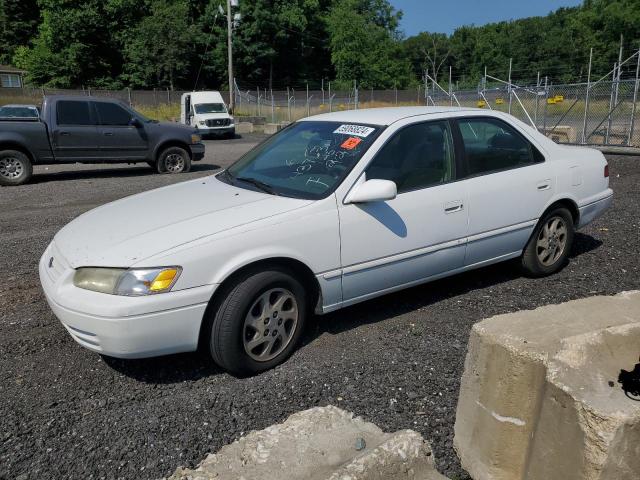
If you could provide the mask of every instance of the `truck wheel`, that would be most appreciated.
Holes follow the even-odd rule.
[[[9,186],[14,186],[24,184],[31,178],[33,170],[30,159],[23,152],[12,150],[5,150],[0,152],[0,185]]]
[[[272,368],[286,360],[296,347],[302,332],[307,314],[307,296],[304,288],[287,269],[274,266],[265,271],[253,271],[236,280],[223,294],[224,296],[209,315],[204,346],[206,345],[215,363],[230,373],[241,376],[255,374]]]
[[[191,158],[187,151],[179,147],[169,147],[160,154],[156,166],[157,173],[166,173],[173,174],[189,172],[191,167]]]

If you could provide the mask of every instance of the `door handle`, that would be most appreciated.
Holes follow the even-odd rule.
[[[64,131],[62,131],[58,133],[60,134],[58,135],[63,136],[70,136],[70,132]]]
[[[537,184],[537,190],[542,191],[547,190],[550,188],[551,184],[551,180],[549,179],[541,181]]]
[[[444,206],[444,210],[446,214],[454,213],[463,210],[463,202],[461,201],[453,201],[451,202],[446,202]]]
[[[115,134],[112,132],[104,132],[104,135],[107,136],[112,136]]]

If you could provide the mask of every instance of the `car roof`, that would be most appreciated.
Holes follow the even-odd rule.
[[[46,95],[44,100],[64,100],[87,101],[106,101],[124,103],[122,99],[115,97],[98,96],[88,95],[72,95],[56,94],[51,95]]]
[[[348,122],[375,125],[382,125],[386,126],[406,118],[416,116],[423,115],[466,112],[487,114],[487,110],[475,108],[459,107],[419,106],[401,107],[369,108],[365,109],[341,111],[321,114],[306,118],[302,121],[325,121]]]

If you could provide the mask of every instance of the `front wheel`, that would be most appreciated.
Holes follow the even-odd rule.
[[[31,178],[33,169],[31,162],[25,154],[19,151],[13,150],[0,151],[0,185],[9,186],[17,186],[25,183]]]
[[[286,360],[294,350],[301,335],[307,314],[307,295],[303,287],[288,270],[275,267],[267,271],[248,273],[230,286],[210,320],[211,327],[208,332],[208,345],[211,356],[216,364],[231,373],[241,376],[255,374],[272,368]]]
[[[156,169],[158,173],[166,173],[173,174],[189,172],[191,167],[191,159],[189,154],[185,149],[178,147],[169,147],[160,154],[156,163]]]
[[[522,258],[522,266],[526,274],[535,277],[540,277],[552,274],[560,270],[566,262],[572,246],[575,231],[572,214],[565,208],[559,207],[546,214],[536,227],[524,251]]]

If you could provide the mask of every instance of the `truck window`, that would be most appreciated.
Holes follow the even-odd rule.
[[[128,126],[132,118],[132,114],[121,106],[113,103],[99,102],[94,102],[98,115],[100,125],[121,126]]]
[[[89,125],[95,125],[95,123],[91,117],[89,107],[89,102],[85,101],[76,101],[66,100],[57,102],[57,121],[58,125],[78,125],[82,126]]]

